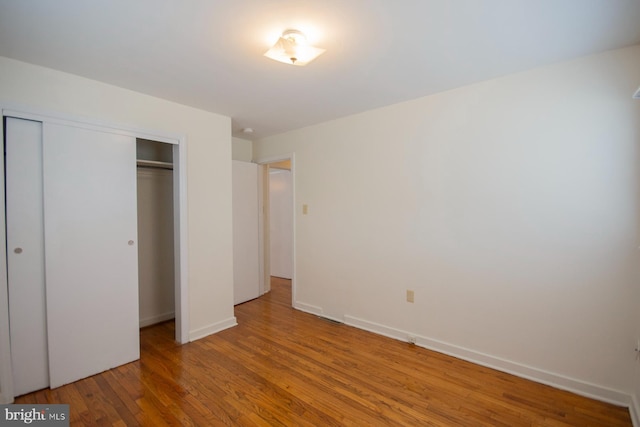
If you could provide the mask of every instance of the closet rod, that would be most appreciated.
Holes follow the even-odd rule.
[[[165,162],[148,160],[144,160],[138,159],[137,162],[137,166],[142,167],[157,168],[173,170],[173,164],[169,162]]]

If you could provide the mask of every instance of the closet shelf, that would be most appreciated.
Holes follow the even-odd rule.
[[[137,162],[137,166],[146,167],[158,168],[167,169],[173,169],[173,163],[169,162],[167,162],[148,160],[138,159]]]

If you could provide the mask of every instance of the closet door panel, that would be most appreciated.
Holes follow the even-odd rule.
[[[135,139],[127,136],[55,124],[45,123],[43,137],[44,214],[45,234],[46,288],[50,384],[53,388],[135,360],[139,357],[138,300]]]
[[[234,305],[256,298],[260,295],[259,235],[258,220],[259,213],[258,204],[258,165],[253,163],[232,161],[233,228],[233,253],[234,275]]]
[[[7,117],[5,146],[6,156],[6,189],[7,255],[11,349],[14,392],[17,396],[48,387],[49,382],[45,301],[45,281],[42,191],[42,122]]]

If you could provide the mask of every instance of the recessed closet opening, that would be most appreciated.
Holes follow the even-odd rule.
[[[137,195],[138,241],[139,314],[140,328],[175,319],[174,221],[173,156],[172,145],[155,141],[137,138],[136,142],[137,166]]]

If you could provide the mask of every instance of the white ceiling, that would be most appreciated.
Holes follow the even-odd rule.
[[[0,0],[0,55],[76,74],[232,117],[234,135],[251,140],[550,63],[640,43],[640,0],[92,0]],[[306,67],[295,67],[269,60],[262,55],[286,28],[302,29],[316,45],[328,51]],[[252,137],[238,131],[246,126],[256,130]]]

